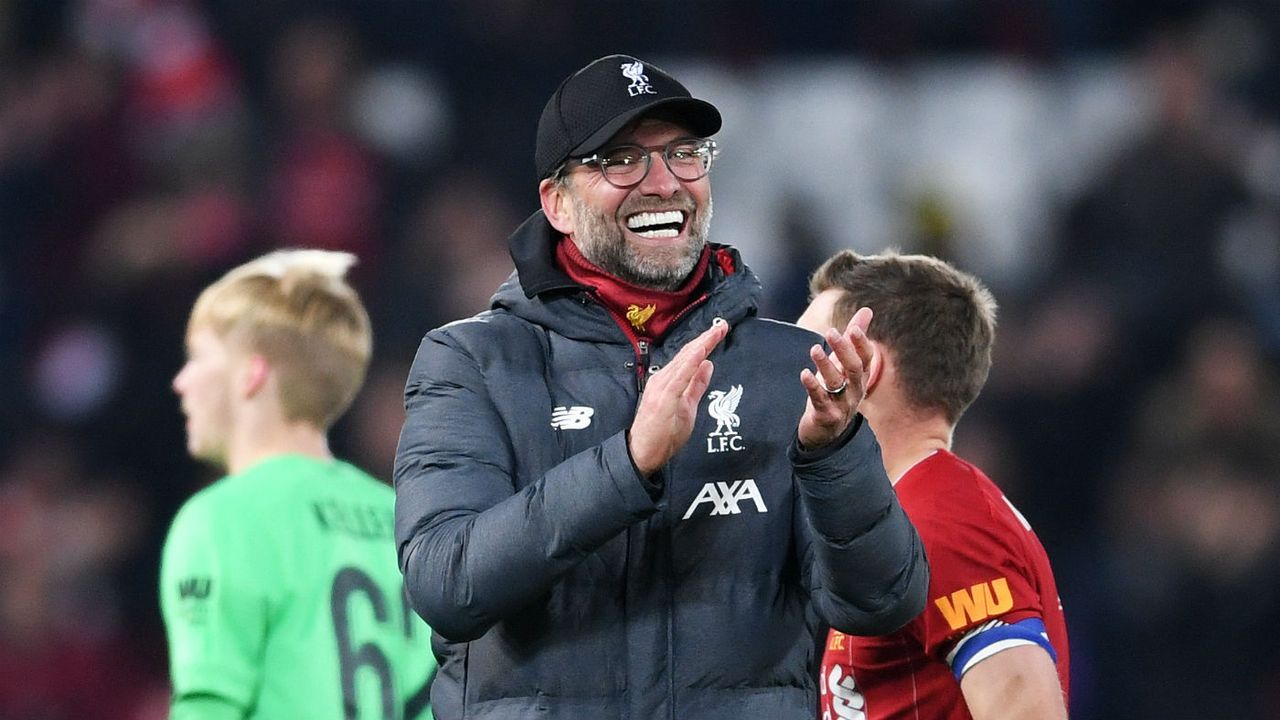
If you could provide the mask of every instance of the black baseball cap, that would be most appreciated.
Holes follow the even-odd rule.
[[[708,137],[721,128],[720,112],[710,103],[693,97],[683,85],[660,68],[628,55],[610,55],[598,59],[566,78],[547,102],[538,123],[535,156],[535,163],[539,179],[548,177],[568,158],[586,155],[596,150],[629,123],[643,116],[661,118],[681,125],[697,136]]]

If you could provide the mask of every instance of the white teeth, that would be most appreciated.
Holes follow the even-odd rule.
[[[656,225],[665,225],[676,224],[683,225],[685,215],[683,211],[664,211],[662,212],[641,212],[627,218],[627,227],[647,237],[667,237],[677,235],[678,231],[668,233],[668,228],[651,235],[645,232],[640,232],[640,229]]]
[[[654,239],[657,238],[672,238],[678,236],[679,231],[672,228],[664,228],[660,229],[637,231],[636,234],[642,237]]]

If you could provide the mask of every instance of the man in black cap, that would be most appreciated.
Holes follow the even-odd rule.
[[[929,576],[920,543],[885,476],[876,441],[858,413],[871,351],[865,332],[871,311],[860,310],[845,331],[820,337],[795,326],[757,318],[759,283],[732,248],[706,241],[711,214],[709,179],[721,115],[660,69],[633,57],[616,55],[598,59],[562,82],[539,119],[535,156],[541,206],[509,239],[517,272],[496,292],[490,311],[427,333],[406,383],[407,416],[396,458],[397,543],[410,601],[433,628],[440,670],[431,695],[436,718],[812,718],[816,712],[816,650],[827,625],[858,635],[896,630],[922,610]]]

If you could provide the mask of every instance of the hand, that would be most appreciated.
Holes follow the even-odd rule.
[[[816,343],[809,352],[818,373],[806,368],[801,372],[800,379],[808,394],[807,407],[798,425],[798,439],[803,449],[815,449],[830,443],[843,433],[855,415],[866,391],[867,370],[870,366],[874,351],[866,332],[872,318],[871,308],[863,307],[854,314],[843,334],[829,328],[824,336],[832,351],[829,355]],[[830,392],[838,388],[844,388],[839,392]]]
[[[684,346],[668,364],[649,378],[628,435],[628,445],[633,463],[646,478],[665,464],[689,440],[696,418],[698,406],[709,385],[714,366],[707,358],[714,348],[728,335],[728,323],[720,321]]]

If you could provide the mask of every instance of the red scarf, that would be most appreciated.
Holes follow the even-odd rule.
[[[707,270],[710,254],[705,246],[694,269],[682,287],[670,292],[640,287],[626,282],[598,268],[585,258],[571,238],[563,237],[556,248],[556,262],[575,282],[591,290],[597,299],[608,309],[625,332],[637,338],[660,339],[674,321],[691,305],[701,299],[700,286]]]

